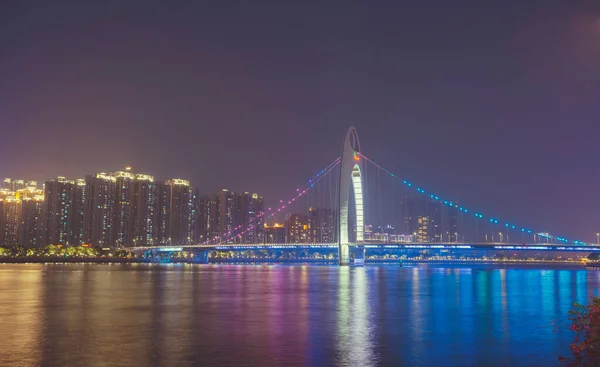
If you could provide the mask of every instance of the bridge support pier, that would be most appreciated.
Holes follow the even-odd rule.
[[[209,251],[200,251],[194,253],[193,260],[194,263],[204,264],[208,264],[209,262]]]
[[[357,246],[352,248],[352,259],[351,264],[355,266],[362,266],[364,265],[366,249],[362,246]]]
[[[350,264],[350,246],[347,244],[339,244],[338,257],[338,262],[339,266],[349,266]]]

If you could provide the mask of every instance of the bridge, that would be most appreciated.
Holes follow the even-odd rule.
[[[595,253],[600,252],[600,248],[579,240],[572,240],[543,231],[539,231],[472,210],[454,200],[443,198],[407,180],[401,178],[391,171],[377,164],[362,153],[356,129],[352,126],[345,133],[340,156],[294,191],[292,196],[286,200],[280,200],[277,207],[271,207],[258,213],[254,223],[243,223],[211,236],[194,245],[176,246],[139,246],[133,248],[134,253],[154,260],[158,256],[169,261],[172,253],[185,251],[194,253],[201,262],[207,261],[209,251],[229,251],[275,249],[289,250],[306,249],[336,249],[339,266],[348,266],[352,257],[363,257],[368,250],[520,251],[553,252],[557,251]],[[266,234],[259,231],[269,220],[286,219],[286,242],[267,238]],[[243,243],[248,233],[262,233],[262,243]],[[319,215],[313,207],[324,208]],[[296,213],[309,213],[310,219],[306,215]]]

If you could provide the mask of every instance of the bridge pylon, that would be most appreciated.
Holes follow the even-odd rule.
[[[349,216],[350,190],[352,186],[354,196],[356,233],[356,242],[363,241],[364,221],[363,182],[362,174],[363,170],[363,163],[360,154],[360,145],[356,130],[353,126],[350,126],[346,132],[342,147],[340,165],[338,209],[338,219],[339,263],[340,266],[348,266],[350,261],[349,250],[349,227],[348,222]]]

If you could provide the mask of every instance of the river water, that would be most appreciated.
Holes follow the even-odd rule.
[[[572,333],[568,330],[567,313],[573,302],[585,302],[599,291],[600,272],[574,268],[502,268],[498,266],[467,266],[422,265],[413,267],[371,266],[360,268],[339,268],[335,266],[247,265],[164,265],[135,264],[114,265],[84,265],[0,264],[0,366],[414,366],[558,366],[557,355],[567,355]]]

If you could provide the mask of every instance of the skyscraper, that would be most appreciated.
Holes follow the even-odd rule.
[[[112,237],[110,243],[116,246],[130,246],[132,243],[131,222],[130,220],[131,208],[134,174],[128,171],[119,171],[111,173],[111,175],[115,180],[115,195],[113,221],[114,227],[111,233]]]
[[[12,190],[14,191],[16,191],[20,190],[25,189],[25,184],[24,180],[14,180],[12,183]]]
[[[329,243],[334,242],[334,218],[332,209],[324,208],[314,208],[310,207],[308,216],[309,228],[309,242],[316,243]]]
[[[21,245],[30,248],[35,248],[44,246],[44,223],[43,219],[44,207],[44,195],[38,195],[37,197],[31,198],[26,198],[22,199],[21,226],[20,233],[21,231]]]
[[[428,205],[430,224],[430,228],[429,241],[436,242],[442,242],[442,208],[440,202],[429,202]]]
[[[283,225],[275,222],[272,226],[264,225],[264,243],[286,243],[286,229]]]
[[[154,245],[155,239],[159,245],[158,238],[159,233],[158,228],[158,214],[159,206],[158,193],[159,195],[158,185],[154,183],[154,177],[143,174],[136,174],[133,183],[133,187],[131,203],[131,215],[130,213],[132,241],[134,246],[145,245]]]
[[[404,222],[405,234],[416,236],[417,242],[440,242],[442,239],[442,208],[440,203],[431,201],[421,197],[414,197],[405,201]]]
[[[22,208],[22,204],[20,199],[16,197],[6,197],[0,201],[0,243],[4,246],[12,247],[20,244],[21,213]]]
[[[113,219],[114,207],[116,195],[116,178],[104,173],[98,173],[93,176],[90,175],[86,176],[84,207],[84,215],[83,238],[84,242],[99,246],[107,247],[112,245]]]
[[[428,216],[418,216],[417,221],[418,225],[417,226],[417,242],[429,242],[430,240],[431,233],[430,222],[430,217]]]
[[[167,187],[169,198],[169,241],[171,244],[184,245],[191,245],[196,241],[195,228],[197,217],[197,192],[190,184],[188,180],[178,179],[165,180],[165,186]]]
[[[212,208],[211,202],[211,197],[207,196],[204,196],[198,199],[198,217],[197,232],[200,243],[206,242],[210,239],[211,231],[211,221],[213,213],[211,210]]]
[[[67,179],[63,177],[59,177],[55,180],[47,181],[45,187],[44,217],[45,221],[45,244],[60,244],[70,246],[75,246],[81,244],[80,231],[80,222],[81,218],[78,214],[78,204],[83,200],[79,197],[82,193],[75,181]]]
[[[237,242],[244,243],[262,243],[264,240],[264,209],[263,198],[256,193],[252,194],[246,192],[237,196],[237,219],[235,220],[236,226],[240,226],[237,232],[241,234]]]
[[[13,188],[12,183],[12,179],[10,178],[4,178],[2,182],[1,188],[10,191],[14,191]]]
[[[298,213],[294,213],[289,215],[286,221],[285,226],[287,230],[287,242],[292,243],[306,243],[310,242],[310,229],[309,220],[308,216]]]
[[[458,208],[453,207],[448,209],[448,220],[447,237],[449,242],[458,242],[459,232],[459,212]]]
[[[156,212],[156,233],[154,242],[157,244],[169,244],[170,232],[170,187],[163,183],[156,183],[156,199],[157,203]]]

